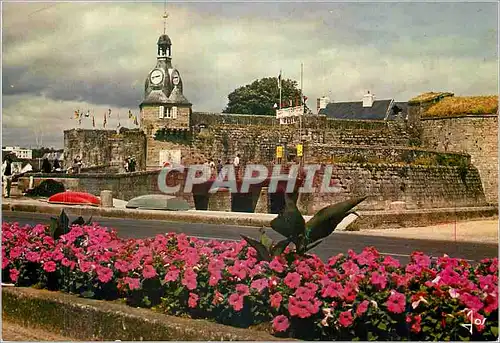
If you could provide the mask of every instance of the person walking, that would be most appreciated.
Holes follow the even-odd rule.
[[[12,177],[13,173],[12,172],[12,164],[11,157],[7,155],[2,166],[2,171],[3,191],[3,195],[5,198],[9,198],[11,189]]]
[[[234,157],[233,165],[235,170],[235,174],[236,178],[239,178],[240,164],[240,154],[237,154],[235,158]]]
[[[43,173],[51,173],[52,171],[52,167],[48,159],[49,158],[45,158],[42,163],[42,168],[41,168]]]

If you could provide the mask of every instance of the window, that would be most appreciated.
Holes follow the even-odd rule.
[[[170,108],[166,108],[166,118],[171,118],[171,109]]]
[[[173,119],[177,119],[177,113],[178,115],[177,107],[175,106],[173,107],[172,108],[172,117]]]
[[[165,107],[163,106],[159,106],[159,119],[163,119],[164,117],[164,113]]]

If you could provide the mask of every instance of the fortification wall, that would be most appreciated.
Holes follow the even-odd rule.
[[[462,115],[464,116],[449,117],[421,118],[421,140],[423,146],[443,151],[454,152],[465,152],[471,156],[471,162],[478,169],[482,182],[487,201],[491,203],[498,203],[498,115]]]
[[[65,167],[71,167],[73,161],[76,156],[80,156],[84,167],[101,166],[112,166],[121,168],[126,157],[131,156],[136,159],[138,170],[145,169],[146,161],[146,137],[143,132],[137,129],[131,130],[125,129],[121,129],[119,134],[114,130],[91,130],[73,129],[64,131],[64,143]]]

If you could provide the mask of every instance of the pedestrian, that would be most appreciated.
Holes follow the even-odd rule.
[[[74,158],[73,168],[72,168],[74,173],[79,174],[81,170],[82,164],[80,156],[76,156],[75,160]]]
[[[222,163],[220,159],[218,159],[217,168],[217,174],[221,174],[220,173],[223,168],[223,167]]]
[[[215,176],[216,172],[216,170],[215,161],[214,163],[212,156],[210,159],[209,157],[209,161],[210,173],[211,177]]]
[[[49,158],[45,158],[42,163],[42,168],[41,168],[43,173],[51,173],[52,169],[52,167],[48,159]]]
[[[3,191],[3,195],[6,199],[10,197],[11,186],[12,180],[12,162],[10,156],[6,156],[4,162],[2,166]]]
[[[240,154],[237,154],[235,158],[234,159],[233,164],[235,171],[235,175],[238,179],[239,175],[240,163]]]
[[[130,157],[129,160],[129,167],[128,165],[129,172],[135,172],[136,166],[136,162],[134,157]]]
[[[56,160],[55,158],[53,166],[53,170],[56,172],[60,172],[61,170],[61,166],[57,158]]]
[[[126,173],[130,172],[129,171],[129,158],[127,158],[129,157],[125,158],[124,163],[124,168]]]

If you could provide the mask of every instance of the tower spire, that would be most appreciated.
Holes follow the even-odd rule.
[[[166,10],[166,0],[164,2],[164,6],[163,23],[163,34],[166,34],[166,21],[168,17],[168,14]]]

